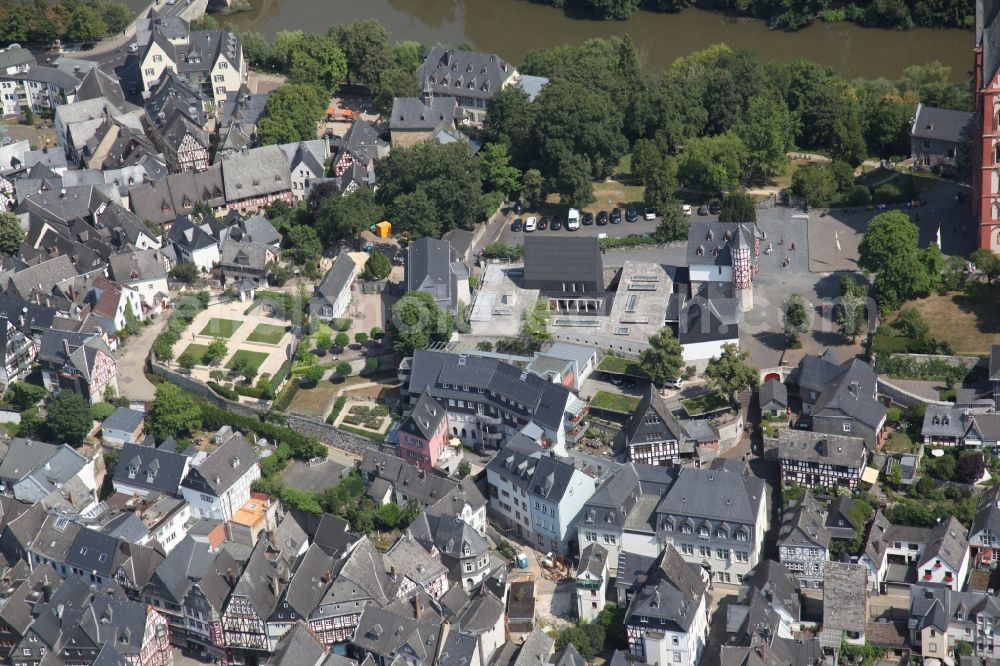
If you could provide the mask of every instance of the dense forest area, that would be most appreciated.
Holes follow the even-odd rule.
[[[626,20],[638,9],[662,12],[676,12],[690,6],[763,19],[774,29],[795,30],[806,27],[815,20],[834,21],[849,21],[865,26],[906,30],[916,27],[941,27],[972,28],[974,19],[973,3],[966,0],[859,0],[847,3],[837,0],[535,0],[546,4],[582,12],[597,18],[616,20]]]
[[[33,0],[13,4],[8,0],[0,0],[0,44],[6,45],[12,43],[49,45],[57,39],[72,42],[84,42],[98,40],[124,31],[134,18],[133,12],[119,2],[112,0]]]

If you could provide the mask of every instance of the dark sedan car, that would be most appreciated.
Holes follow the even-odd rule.
[[[608,212],[601,210],[597,215],[596,220],[596,224],[599,226],[603,226],[608,224]]]
[[[718,215],[721,211],[721,204],[717,202],[712,202],[709,207],[709,212],[714,215]]]
[[[511,232],[521,232],[523,229],[523,220],[520,218],[516,218],[513,222],[511,226]]]
[[[554,231],[562,230],[561,229],[563,225],[563,219],[559,216],[557,216],[552,219],[550,226],[550,229]]]
[[[549,223],[549,217],[541,217],[537,225],[537,229],[541,231],[548,229]]]
[[[622,220],[622,213],[621,209],[616,207],[611,211],[610,218],[610,224],[620,224]]]
[[[594,214],[589,212],[585,212],[582,216],[582,224],[588,226],[594,224]]]
[[[709,214],[709,210],[707,206],[703,205],[699,207],[697,211],[699,216],[705,216]]]
[[[626,211],[626,215],[625,215],[627,223],[634,223],[638,218],[638,210],[634,207],[629,207]]]

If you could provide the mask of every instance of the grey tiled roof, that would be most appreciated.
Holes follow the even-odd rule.
[[[965,423],[963,419],[963,409],[948,406],[927,404],[924,416],[921,434],[926,437],[948,437],[961,438],[965,432]]]
[[[458,293],[457,282],[458,276],[452,268],[453,264],[459,258],[449,242],[428,237],[423,237],[412,242],[408,245],[405,269],[405,282],[407,291],[425,291],[431,294],[436,302],[443,307],[454,310],[457,305]]]
[[[204,492],[206,488],[218,497],[247,472],[250,467],[257,465],[258,455],[242,435],[236,434],[212,453],[197,467],[192,469],[182,484],[187,487]]]
[[[766,408],[773,403],[774,407],[787,407],[788,401],[787,387],[780,381],[773,379],[764,383],[761,387],[759,393],[759,401],[762,408]]]
[[[187,467],[188,458],[181,454],[127,442],[123,447],[113,477],[115,482],[169,495],[179,495],[181,482]],[[135,473],[130,479],[130,471]]]
[[[581,551],[579,564],[577,567],[577,577],[579,577],[585,572],[596,578],[603,578],[606,572],[608,564],[608,554],[606,549],[597,543],[590,543]]]
[[[686,249],[687,265],[703,265],[732,266],[732,250],[741,245],[753,247],[756,232],[754,223],[736,223],[701,221],[694,221],[690,225]]]
[[[583,283],[594,289],[596,296],[600,296],[604,289],[603,261],[597,237],[566,237],[554,235],[541,236],[527,235],[524,244],[524,285],[526,289],[538,288],[545,289],[547,285],[563,282],[568,283]]]
[[[864,440],[860,438],[784,428],[778,432],[778,455],[780,459],[804,462],[812,462],[843,466],[856,469],[863,468],[867,453]]]
[[[280,147],[272,145],[253,149],[246,152],[225,156],[222,162],[222,172],[226,202],[232,202],[291,190],[291,179],[287,161]]]
[[[756,524],[759,508],[765,501],[765,483],[760,479],[719,470],[683,468],[674,484],[657,509],[657,513],[666,516],[681,516],[748,525]]]
[[[330,269],[316,288],[309,304],[310,313],[316,314],[323,305],[333,304],[350,284],[357,274],[357,265],[351,256],[342,250],[335,259]]]
[[[440,637],[440,626],[432,623],[405,618],[374,606],[367,606],[361,616],[353,638],[352,643],[362,649],[384,657],[392,657],[407,652],[420,663],[432,663],[437,652],[437,648]]]
[[[877,429],[885,421],[886,409],[875,397],[877,385],[877,379],[872,367],[863,360],[853,359],[842,365],[840,374],[823,390],[812,411],[814,418],[818,416],[844,414],[873,429]]]
[[[650,381],[639,403],[626,422],[625,429],[626,442],[628,446],[639,445],[651,442],[674,441],[679,441],[683,438],[680,426],[677,420],[667,407],[657,388]]]
[[[445,410],[426,390],[420,397],[408,416],[403,420],[399,427],[399,432],[408,433],[429,440],[437,431],[442,421],[446,418],[447,414]]]
[[[966,531],[962,524],[953,516],[949,516],[947,520],[941,522],[931,530],[930,538],[918,563],[918,569],[925,568],[937,560],[943,560],[954,572],[961,572],[963,562],[968,554],[969,541],[966,536]]]
[[[687,632],[697,618],[698,607],[707,590],[708,584],[703,578],[705,572],[697,565],[685,562],[673,546],[667,545],[649,571],[645,581],[636,593],[627,609],[625,622],[626,626],[633,625],[646,626],[649,617],[655,619],[655,625],[672,631]]]
[[[914,119],[910,129],[911,136],[918,139],[926,139],[957,143],[964,142],[974,129],[973,116],[972,112],[933,107],[918,103]]]
[[[830,535],[824,524],[825,512],[822,507],[808,491],[802,498],[790,505],[783,518],[778,539],[779,545],[805,546],[818,546],[825,549],[829,547]]]
[[[444,97],[435,97],[426,102],[422,98],[412,97],[395,97],[393,103],[389,120],[390,131],[423,131],[430,132],[439,127],[454,127],[458,111],[457,102],[454,98]]]
[[[435,94],[478,99],[492,99],[502,88],[505,83],[516,76],[517,71],[513,66],[494,54],[441,47],[434,47],[418,69],[416,74],[421,90],[430,91]]]
[[[858,632],[863,634],[867,620],[867,569],[862,565],[837,562],[827,562],[824,566],[824,580],[823,629]]]
[[[557,504],[560,503],[569,486],[575,471],[574,463],[545,454],[537,454],[527,455],[504,448],[500,450],[487,466],[489,470],[508,480],[511,484],[524,490],[532,496],[537,496]]]

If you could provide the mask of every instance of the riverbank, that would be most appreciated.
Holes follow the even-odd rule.
[[[582,20],[568,16],[560,9],[521,0],[456,0],[452,2],[427,2],[423,0],[370,0],[364,3],[330,3],[319,0],[252,0],[252,10],[220,19],[241,29],[257,31],[271,41],[279,30],[325,31],[331,25],[375,18],[391,32],[394,41],[413,40],[428,45],[436,43],[455,44],[468,43],[478,50],[494,52],[515,63],[521,63],[527,51],[579,43],[589,38],[629,35],[636,45],[643,65],[651,70],[664,70],[677,58],[723,41],[734,49],[747,49],[765,60],[789,60],[800,57],[831,66],[846,78],[898,78],[905,67],[937,60],[950,67],[952,82],[963,82],[972,64],[973,34],[968,30],[919,28],[905,32],[861,27],[853,24],[818,22],[798,32],[770,31],[764,21],[750,18],[735,19],[722,14],[696,9],[670,14],[639,10],[627,21]]]

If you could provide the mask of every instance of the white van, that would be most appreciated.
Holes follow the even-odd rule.
[[[574,231],[580,229],[580,211],[575,208],[570,208],[567,215],[567,221],[566,225],[568,230]]]

